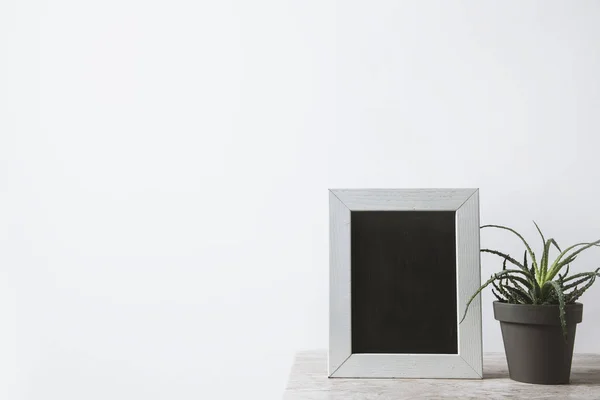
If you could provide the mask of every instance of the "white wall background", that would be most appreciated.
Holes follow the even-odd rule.
[[[24,400],[121,399],[280,398],[295,350],[327,346],[327,187],[481,187],[481,222],[508,224],[536,240],[532,218],[561,243],[600,238],[600,162],[597,157],[600,140],[600,4],[595,1],[276,1],[146,1],[4,0],[0,5],[0,379],[0,398]],[[600,286],[584,295],[585,311],[578,333],[577,352],[600,352]],[[484,350],[502,351],[499,329],[491,314],[491,295],[484,295]],[[520,243],[503,233],[483,232],[482,243],[521,255]],[[576,271],[600,267],[600,253],[591,251],[575,265]],[[496,259],[484,257],[483,278],[501,265]]]

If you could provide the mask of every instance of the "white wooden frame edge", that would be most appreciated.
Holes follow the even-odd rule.
[[[411,210],[452,210],[456,212],[457,302],[457,323],[465,309],[467,301],[480,285],[479,200],[479,189],[330,189],[330,288],[328,376],[334,378],[451,378],[482,379],[482,354],[481,305],[479,296],[471,303],[469,311],[464,321],[458,325],[458,354],[351,354],[350,247],[351,211],[380,210],[396,211]]]

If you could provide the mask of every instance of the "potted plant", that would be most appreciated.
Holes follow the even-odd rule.
[[[569,266],[581,252],[591,247],[600,245],[600,240],[593,242],[575,244],[562,250],[553,238],[546,240],[538,225],[534,223],[543,241],[543,249],[539,259],[521,234],[508,227],[496,225],[486,225],[481,228],[497,228],[512,232],[522,241],[525,247],[523,262],[518,261],[510,256],[497,250],[481,249],[481,252],[493,254],[504,258],[502,271],[494,274],[474,293],[467,303],[463,320],[473,299],[487,286],[493,285],[492,291],[497,300],[493,305],[495,319],[500,321],[510,378],[517,381],[541,384],[562,384],[569,383],[576,324],[582,321],[583,305],[577,301],[582,294],[593,285],[600,269],[569,275]],[[551,261],[550,252],[556,250],[559,254]],[[507,269],[507,263],[512,264]]]

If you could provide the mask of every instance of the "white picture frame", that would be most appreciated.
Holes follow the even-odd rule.
[[[330,222],[330,282],[328,374],[329,378],[449,378],[482,379],[482,347],[481,304],[479,296],[471,303],[466,319],[459,324],[468,300],[481,284],[480,265],[479,202],[478,189],[329,189]],[[415,211],[419,210],[436,211],[455,210],[456,243],[458,354],[353,354],[351,337],[351,211],[383,211]]]

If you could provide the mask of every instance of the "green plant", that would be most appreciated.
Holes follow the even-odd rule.
[[[565,305],[575,302],[595,281],[596,277],[600,277],[600,267],[594,271],[578,273],[568,276],[570,265],[581,252],[591,247],[600,245],[600,240],[594,242],[578,243],[562,250],[553,238],[546,240],[538,225],[534,223],[542,239],[543,249],[541,258],[538,264],[536,255],[522,235],[510,228],[498,225],[485,225],[480,228],[496,228],[509,231],[518,236],[525,246],[524,258],[522,263],[508,255],[496,250],[486,249],[481,249],[481,252],[494,254],[504,259],[502,271],[494,274],[474,293],[467,303],[464,314],[460,322],[465,318],[470,304],[482,290],[491,284],[493,287],[492,292],[499,302],[515,304],[558,305],[561,326],[565,340],[567,335]],[[550,263],[550,251],[553,246],[560,254]],[[516,267],[512,269],[507,269],[507,262]],[[564,274],[559,273],[564,267]],[[527,260],[530,256],[530,266]]]

